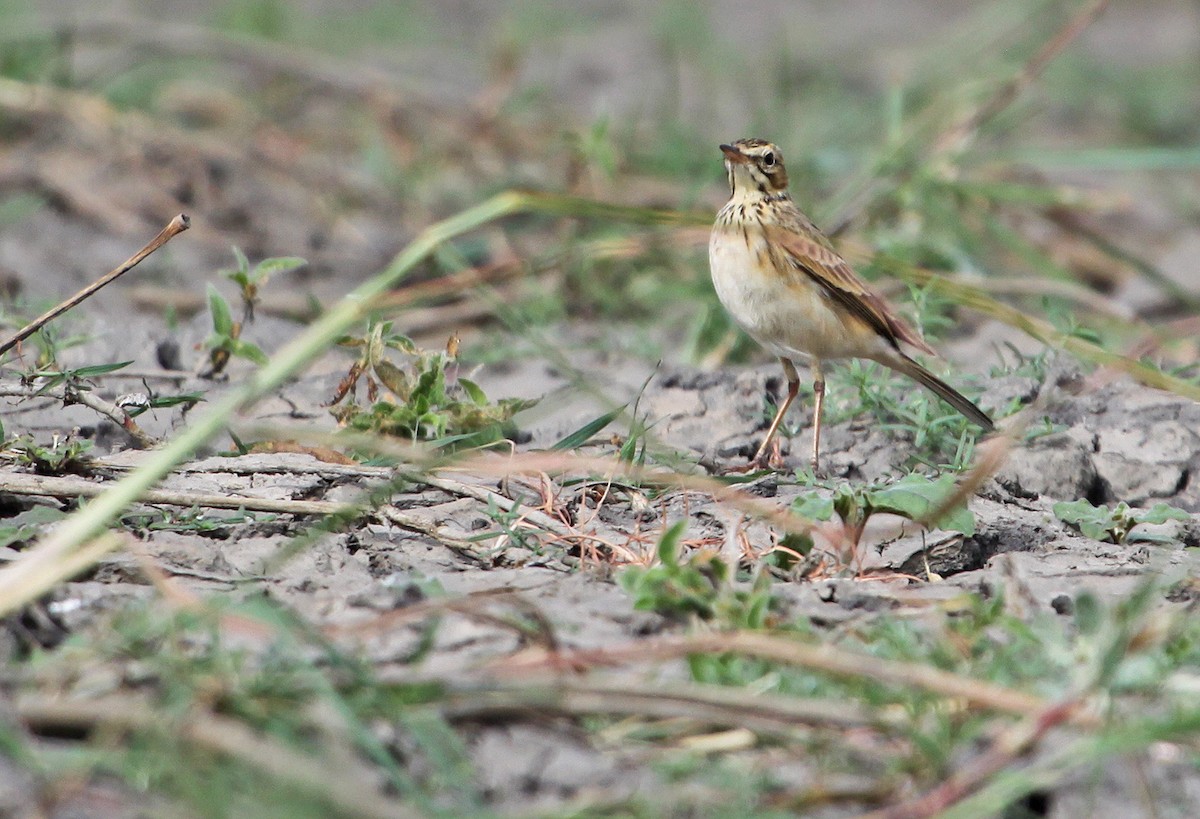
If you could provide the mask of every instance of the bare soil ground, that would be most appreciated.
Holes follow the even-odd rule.
[[[608,99],[613,117],[638,111],[637,87],[648,70],[636,45],[640,14],[618,3],[597,5],[595,36],[566,38],[530,56],[517,86],[558,79],[550,112],[508,121],[488,109],[502,81],[466,54],[454,54],[451,76],[421,47],[293,69],[283,54],[234,50],[222,76],[181,79],[156,115],[118,109],[85,92],[0,84],[0,189],[43,203],[0,231],[0,273],[22,301],[63,298],[126,257],[177,212],[188,212],[194,227],[133,273],[68,316],[70,329],[88,339],[59,353],[63,367],[132,359],[129,369],[90,381],[105,401],[133,392],[202,392],[210,403],[251,375],[253,365],[236,359],[225,382],[197,377],[209,328],[203,290],[237,245],[251,258],[302,255],[309,265],[269,290],[248,336],[270,354],[299,332],[310,298],[326,305],[386,264],[423,225],[473,197],[476,181],[536,176],[544,157],[522,144],[519,131],[560,117],[586,120]],[[140,504],[125,517],[130,548],[110,555],[11,624],[4,647],[8,662],[96,627],[126,602],[156,596],[148,563],[180,594],[276,600],[341,646],[361,653],[380,674],[408,674],[413,652],[424,651],[423,675],[453,675],[522,660],[538,650],[617,649],[680,631],[680,625],[643,611],[612,580],[613,565],[651,561],[658,539],[671,523],[685,518],[688,543],[749,564],[779,543],[780,531],[705,491],[676,489],[654,497],[599,471],[588,481],[458,470],[388,487],[390,517],[367,517],[312,538],[285,560],[280,552],[320,516],[322,502],[350,502],[394,479],[394,470],[319,459],[312,450],[216,456],[233,445],[218,439],[162,482],[160,502]],[[1152,576],[1165,611],[1194,607],[1200,525],[1195,517],[1154,527],[1162,542],[1113,544],[1087,538],[1052,513],[1058,500],[1148,507],[1160,502],[1200,512],[1200,405],[1105,370],[1087,372],[1065,353],[1053,355],[1045,379],[987,375],[1001,341],[1040,348],[1008,327],[962,314],[963,326],[943,347],[948,360],[983,379],[985,408],[1038,401],[1055,432],[1018,445],[971,499],[975,534],[922,530],[898,518],[875,521],[863,535],[852,569],[776,583],[788,616],[831,630],[885,617],[921,620],[961,594],[1005,595],[1011,606],[1068,617],[1081,592],[1118,602]],[[725,473],[743,464],[765,428],[763,405],[780,387],[775,363],[703,368],[670,358],[659,367],[615,344],[583,343],[644,333],[587,317],[545,330],[605,397],[631,401],[649,376],[638,406],[659,448],[688,455],[699,473]],[[612,798],[665,786],[634,743],[599,743],[561,719],[514,721],[481,719],[466,733],[470,757],[489,808],[516,816],[562,809],[603,791]],[[27,434],[45,444],[69,433],[93,440],[95,461],[84,475],[40,477],[15,464],[0,470],[0,502],[7,517],[63,506],[145,461],[123,430],[85,407],[47,398],[5,399],[4,434]],[[489,396],[541,398],[541,406],[518,417],[521,453],[545,449],[607,408],[546,358],[515,356],[474,372]],[[1110,776],[1059,787],[1046,816],[1139,816],[1147,783],[1160,816],[1185,816],[1200,799],[1200,779],[1190,762],[1165,760],[1138,777],[1111,766]],[[405,200],[365,168],[358,144],[339,129],[362,110],[374,118],[392,156],[404,156],[423,128],[445,136],[444,195]],[[1195,288],[1194,232],[1135,180],[1108,225],[1175,281]],[[252,440],[291,424],[333,432],[328,403],[351,358],[335,350],[231,425]],[[825,430],[825,468],[830,478],[866,483],[898,476],[912,443],[863,414]],[[1114,8],[1081,45],[1125,54],[1150,41],[1164,52],[1195,47],[1172,34],[1195,29],[1194,8],[1162,3],[1140,9],[1135,37],[1128,9]],[[484,297],[464,295],[400,314],[405,331],[433,347],[460,331],[468,359],[498,338]],[[190,33],[172,23],[109,39],[100,25],[79,40],[74,66],[82,77],[116,60],[184,47]],[[865,81],[907,58],[909,38],[853,28],[876,4],[811,5],[812,25],[843,33],[851,49],[882,38],[862,70]],[[121,786],[100,782],[57,804],[50,815],[128,815],[155,807]],[[766,475],[737,490],[783,509],[809,489]],[[137,420],[148,434],[161,439],[186,426],[201,406],[154,410]],[[0,815],[32,816],[20,795],[33,792],[25,773],[0,778]],[[1157,296],[1132,279],[1105,296],[1135,312],[1159,308]],[[748,16],[716,4],[717,29],[767,38]],[[529,512],[506,535],[472,540],[497,528],[496,503],[508,501]],[[784,451],[801,467],[810,431],[802,409]],[[520,243],[492,230],[485,239],[492,261],[521,255]],[[254,509],[259,501],[297,502],[292,511],[216,509],[211,495]],[[452,24],[481,27],[484,6],[456,3]],[[743,130],[734,104],[713,128],[713,143]],[[456,600],[432,634],[419,614],[445,597]],[[671,206],[669,187],[646,183],[636,203]],[[706,96],[677,77],[684,117]],[[636,688],[644,671],[612,670],[603,682]],[[721,201],[716,172],[697,199],[707,208]],[[916,15],[942,26],[937,4],[907,3]],[[186,510],[201,510],[207,526],[167,525]],[[271,113],[246,111],[250,97],[270,99]],[[614,447],[600,440],[582,452],[610,458]],[[631,59],[612,59],[612,42],[626,43]],[[0,557],[17,560],[25,543],[16,541]],[[5,382],[15,382],[19,361],[6,362]],[[540,624],[534,631],[511,626],[521,617]],[[1074,135],[1065,121],[1056,137],[1067,144]],[[833,527],[816,535],[835,549]]]

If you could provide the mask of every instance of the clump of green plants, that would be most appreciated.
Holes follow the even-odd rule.
[[[86,474],[91,468],[91,457],[92,441],[70,435],[55,438],[50,445],[41,444],[28,434],[6,443],[4,449],[5,453],[13,457],[18,464],[32,468],[35,473],[43,475]]]
[[[1164,503],[1159,503],[1146,510],[1133,509],[1124,502],[1118,503],[1115,507],[1095,506],[1085,499],[1076,501],[1055,503],[1053,507],[1054,514],[1062,521],[1078,529],[1084,536],[1097,540],[1118,544],[1135,541],[1160,542],[1170,539],[1161,535],[1144,531],[1132,532],[1134,528],[1142,524],[1163,524],[1170,520],[1187,521],[1191,516],[1185,511]]]
[[[492,402],[475,382],[459,375],[458,337],[451,337],[444,352],[419,349],[410,338],[394,331],[391,321],[372,322],[363,336],[346,336],[338,340],[341,346],[359,350],[359,354],[340,383],[330,404],[334,417],[349,429],[435,443],[452,448],[484,446],[513,436],[517,432],[512,420],[515,414],[534,405],[536,400],[508,398]],[[366,405],[356,401],[359,382],[365,382]]]
[[[59,746],[46,750],[45,769],[124,779],[172,804],[213,816],[212,805],[236,805],[250,815],[283,815],[300,817],[404,815],[408,805],[422,814],[433,814],[435,794],[441,809],[457,815],[475,815],[478,809],[464,746],[446,721],[427,703],[439,696],[438,684],[390,685],[378,680],[369,666],[320,637],[285,610],[254,596],[242,602],[225,601],[175,611],[160,605],[135,604],[117,613],[103,628],[74,638],[38,666],[36,683],[48,688],[72,684],[79,665],[135,669],[136,685],[112,687],[103,692],[112,712],[99,705],[85,720],[82,735],[94,737],[97,725],[112,728],[113,742]],[[253,649],[231,636],[230,622],[251,623],[269,638]],[[385,725],[404,743],[404,763],[376,734]],[[34,721],[28,730],[35,735],[48,726]],[[41,752],[24,752],[20,759],[37,761]],[[212,741],[232,735],[237,742]],[[320,775],[334,769],[339,776]]]
[[[48,526],[59,523],[67,514],[54,506],[37,505],[4,520],[0,527],[0,548],[10,547],[26,543],[40,536]]]
[[[732,568],[715,553],[707,550],[697,552],[685,560],[682,556],[681,541],[687,523],[680,520],[663,534],[657,548],[658,565],[650,567],[630,566],[617,577],[619,585],[633,597],[635,609],[655,612],[673,618],[698,618],[726,628],[762,629],[775,600],[770,590],[770,576],[761,571],[748,589],[735,585]]]
[[[913,450],[911,460],[915,463],[958,472],[967,468],[973,456],[978,428],[959,413],[925,390],[913,387],[909,381],[887,374],[881,366],[871,362],[856,359],[847,362],[833,371],[834,386],[828,391],[832,399],[826,423],[835,423],[864,413],[879,419],[881,428],[895,432],[911,441]],[[976,400],[982,391],[970,384],[956,383],[955,387],[972,400]]]

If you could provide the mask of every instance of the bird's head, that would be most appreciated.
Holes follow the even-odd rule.
[[[751,138],[738,140],[730,144],[721,144],[720,148],[724,155],[729,180],[731,195],[758,193],[762,195],[776,195],[787,191],[788,179],[781,152],[775,144],[759,139]]]

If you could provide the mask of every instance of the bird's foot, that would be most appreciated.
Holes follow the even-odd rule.
[[[768,447],[759,449],[755,456],[743,467],[737,467],[730,471],[743,472],[748,472],[761,470],[776,471],[784,471],[786,467],[781,451],[781,445],[779,440],[775,438]]]

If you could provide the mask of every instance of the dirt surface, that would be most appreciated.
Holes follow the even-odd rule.
[[[194,226],[141,268],[70,315],[71,329],[89,340],[60,354],[64,367],[133,358],[129,370],[93,380],[95,395],[110,401],[133,392],[204,392],[208,405],[249,376],[251,365],[235,360],[225,383],[197,377],[209,319],[202,309],[205,283],[232,263],[231,244],[255,258],[300,254],[310,263],[267,299],[248,335],[270,354],[304,327],[285,313],[305,310],[307,297],[326,304],[385,265],[420,227],[473,197],[473,179],[518,180],[536,172],[538,159],[507,143],[513,126],[480,121],[493,77],[465,52],[452,80],[430,70],[429,50],[415,47],[399,55],[364,54],[354,74],[327,81],[316,66],[278,94],[278,112],[251,115],[226,77],[182,80],[154,119],[66,91],[30,97],[4,90],[0,189],[36,195],[43,205],[0,231],[0,271],[28,302],[63,298],[125,258],[177,212],[187,211]],[[680,517],[688,520],[687,537],[735,560],[764,555],[778,542],[778,531],[701,491],[674,490],[651,503],[637,489],[597,479],[563,484],[528,475],[506,477],[449,472],[442,487],[412,482],[388,490],[395,520],[369,520],[320,537],[284,562],[279,550],[313,521],[309,515],[254,513],[254,519],[220,523],[231,510],[204,509],[216,522],[210,531],[139,530],[133,550],[112,555],[53,595],[54,620],[65,633],[82,633],[123,602],[155,594],[139,561],[148,556],[182,589],[202,595],[268,596],[369,658],[382,673],[400,672],[425,635],[422,624],[385,616],[427,603],[434,587],[499,615],[534,609],[563,649],[611,648],[676,626],[638,610],[612,580],[613,564],[649,561],[660,533]],[[881,616],[920,617],[962,591],[1005,594],[1030,610],[1068,615],[1081,592],[1121,600],[1148,576],[1159,580],[1164,608],[1192,607],[1200,518],[1161,525],[1161,543],[1102,543],[1059,521],[1051,506],[1066,499],[1146,507],[1162,502],[1200,513],[1200,405],[1112,373],[1087,374],[1065,354],[1053,358],[1045,379],[988,376],[1002,340],[1035,352],[1041,346],[996,323],[972,320],[942,348],[950,361],[983,379],[985,409],[1038,401],[1053,432],[1018,445],[969,502],[978,527],[972,536],[920,531],[899,519],[878,521],[864,534],[855,570],[777,584],[790,613],[829,628]],[[660,365],[621,351],[622,327],[585,319],[547,331],[607,398],[630,402],[650,377],[638,405],[659,447],[688,455],[698,475],[742,466],[765,429],[764,402],[781,387],[775,363],[703,368],[669,359]],[[549,723],[475,730],[469,748],[491,805],[514,815],[561,807],[591,792],[626,793],[663,786],[630,749],[598,746],[563,725]],[[137,507],[149,519],[193,496],[347,502],[391,478],[390,470],[333,463],[296,451],[215,458],[231,441],[221,438],[160,484],[182,501]],[[595,36],[561,38],[525,63],[519,84],[561,78],[548,119],[636,112],[636,88],[657,57],[612,61],[607,50],[641,25],[640,13],[620,3],[583,3],[598,19]],[[415,206],[368,172],[336,124],[365,101],[390,128],[388,149],[403,155],[415,128],[464,135],[442,196]],[[517,357],[474,372],[489,395],[543,398],[542,405],[518,417],[524,453],[549,446],[607,408],[547,359]],[[95,471],[70,480],[99,484],[145,461],[122,430],[86,407],[8,398],[3,410],[4,431],[48,442],[71,431],[95,441]],[[830,479],[866,482],[899,476],[911,445],[867,415],[826,428],[824,469]],[[1144,179],[1121,190],[1120,237],[1143,236],[1146,257],[1174,280],[1195,287],[1195,240],[1162,203],[1146,196]],[[335,430],[327,403],[351,359],[333,351],[234,423],[252,435],[263,424]],[[461,611],[447,614],[422,669],[433,676],[504,660],[529,649],[527,638],[512,629]],[[1164,54],[1188,48],[1180,32],[1196,29],[1194,6],[1149,3],[1134,34],[1126,8],[1114,8],[1080,47],[1132,54],[1131,43],[1155,42]],[[826,48],[851,49],[883,39],[862,69],[866,83],[911,58],[909,39],[847,22],[865,19],[851,4],[813,4],[809,10],[846,41]],[[418,340],[435,345],[459,329],[469,358],[493,342],[495,327],[479,320],[480,299],[405,313]],[[570,522],[573,537],[467,539],[496,526],[482,490]],[[1098,806],[1091,781],[1058,790],[1050,816],[1123,816],[1147,783],[1113,775]],[[1182,815],[1200,796],[1200,778],[1190,766],[1165,761],[1152,777],[1162,816]],[[784,13],[768,2],[760,15],[741,15],[714,3],[717,26],[731,37],[768,37],[763,21]],[[75,66],[84,76],[130,48],[97,35],[80,39]],[[156,410],[137,419],[148,434],[165,439],[206,408]],[[783,508],[806,489],[767,475],[740,490]],[[794,412],[785,451],[792,467],[802,466],[810,432],[806,408]],[[64,483],[61,498],[1,495],[9,517],[39,507],[60,508],[73,493]],[[232,63],[254,94],[271,95],[281,81],[268,67]],[[1109,297],[1132,310],[1156,309],[1159,299],[1130,280]],[[462,4],[438,13],[483,29],[490,4]],[[682,77],[680,112],[706,110],[705,94]],[[737,133],[746,116],[729,110],[713,127],[713,144]],[[909,3],[932,26],[952,27],[935,3]],[[716,170],[698,199],[708,208],[722,199]],[[163,26],[145,37],[169,50],[173,29]],[[29,630],[48,645],[63,638],[44,623]],[[29,470],[5,465],[0,482],[21,483]],[[492,230],[488,248],[520,254]],[[654,188],[639,203],[669,205]],[[21,791],[0,775],[0,797]],[[178,323],[164,321],[165,304],[178,306]],[[613,672],[612,679],[636,686],[632,672]],[[8,636],[10,656],[28,638]],[[17,361],[8,361],[4,381],[14,381]],[[611,457],[611,445],[584,451]],[[619,339],[603,351],[594,339]]]

